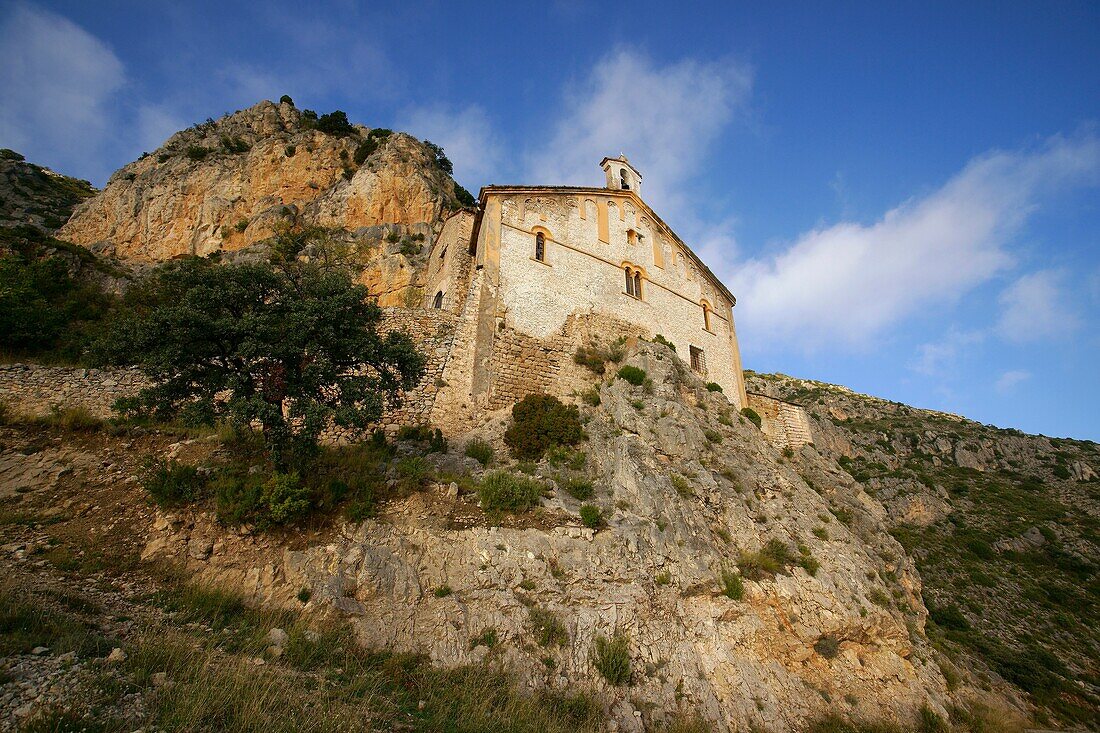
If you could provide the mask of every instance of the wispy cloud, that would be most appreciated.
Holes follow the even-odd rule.
[[[107,153],[113,142],[114,129],[110,105],[126,80],[124,66],[109,46],[70,21],[54,13],[26,4],[18,3],[0,24],[0,145],[18,150],[32,160],[50,165],[62,171],[96,179],[112,166]]]
[[[996,381],[994,386],[997,391],[1002,393],[1011,391],[1018,385],[1031,377],[1031,373],[1025,370],[1010,370],[1003,373]]]
[[[997,324],[997,330],[1002,337],[1012,342],[1023,343],[1067,336],[1076,331],[1082,324],[1065,288],[1065,273],[1052,270],[1041,270],[1020,277],[1000,294],[998,301],[1003,309]]]
[[[960,359],[965,353],[974,349],[984,341],[985,335],[979,331],[964,331],[952,329],[939,341],[925,343],[917,346],[917,358],[908,366],[911,370],[926,376],[945,377],[955,370]]]
[[[568,184],[597,184],[601,179],[596,164],[603,156],[624,152],[643,174],[643,198],[666,213],[677,204],[675,193],[694,174],[698,172],[710,147],[747,103],[752,87],[752,70],[746,65],[728,60],[709,62],[687,59],[661,66],[645,55],[629,50],[620,50],[598,61],[589,76],[565,87],[560,111],[544,144],[537,145],[527,153],[526,177],[531,181]]]
[[[504,155],[501,141],[484,109],[478,105],[471,105],[461,108],[454,108],[443,105],[433,105],[408,108],[399,116],[396,124],[398,128],[442,146],[454,165],[455,177],[475,194],[481,185],[505,182],[491,178],[499,174]]]
[[[773,256],[751,260],[728,268],[726,273],[740,299],[740,324],[757,344],[799,344],[805,347],[864,347],[888,328],[924,309],[950,303],[1014,264],[1008,245],[1043,194],[1062,184],[1094,183],[1100,168],[1100,139],[1088,131],[1072,137],[1053,137],[1033,151],[993,152],[975,159],[937,191],[893,208],[872,224],[845,222],[808,232]]]

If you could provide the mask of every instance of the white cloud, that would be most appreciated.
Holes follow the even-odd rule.
[[[739,324],[756,344],[796,344],[809,349],[822,346],[864,346],[888,328],[919,311],[948,304],[1010,266],[1014,260],[1006,247],[1042,194],[1058,185],[1092,180],[1100,170],[1100,139],[1090,133],[1068,138],[1054,137],[1033,152],[993,152],[975,159],[936,192],[899,205],[872,224],[845,222],[806,233],[777,254],[725,268],[734,293],[739,297]]]
[[[137,130],[137,140],[143,151],[151,151],[160,147],[176,132],[187,127],[189,123],[171,110],[162,105],[143,105],[138,109]]]
[[[698,172],[712,143],[746,104],[752,87],[752,72],[747,66],[726,60],[708,63],[687,59],[665,66],[657,66],[651,59],[630,50],[620,50],[599,61],[589,77],[566,88],[560,115],[556,117],[547,142],[527,153],[527,179],[550,184],[603,185],[597,163],[605,156],[625,153],[642,173],[644,199],[662,211],[675,207],[675,193],[692,175]],[[556,107],[548,103],[548,112]]]
[[[1007,340],[1019,343],[1067,336],[1077,330],[1080,325],[1080,319],[1069,302],[1068,295],[1065,291],[1063,273],[1052,270],[1042,270],[1022,276],[1002,292],[997,301],[1003,308],[996,329]]]
[[[955,370],[959,358],[968,350],[972,350],[984,340],[984,334],[977,331],[961,331],[952,329],[939,341],[922,344],[917,347],[917,358],[908,366],[911,370],[927,376],[942,377]]]
[[[484,109],[476,104],[460,109],[455,109],[442,105],[409,108],[398,118],[397,127],[421,138],[430,140],[444,148],[447,156],[453,163],[455,177],[470,188],[471,192],[476,196],[478,187],[491,183],[505,183],[506,181],[492,180],[492,176],[499,175],[499,167],[503,159],[502,145]]]
[[[1010,370],[1005,372],[999,377],[995,383],[995,389],[999,392],[1006,392],[1011,391],[1017,385],[1031,377],[1031,373],[1024,370]]]
[[[111,101],[126,79],[123,65],[106,44],[63,17],[27,4],[15,4],[0,28],[0,145],[18,150],[32,161],[47,164],[64,172],[91,178],[98,177],[105,164],[104,155],[113,135]]]

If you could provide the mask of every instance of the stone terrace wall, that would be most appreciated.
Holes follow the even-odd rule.
[[[91,369],[23,364],[0,365],[0,400],[15,412],[32,415],[47,415],[53,407],[84,407],[96,416],[107,418],[114,415],[112,407],[117,398],[133,395],[149,383],[137,369]],[[426,359],[424,376],[416,389],[405,395],[401,408],[387,413],[380,422],[383,427],[395,430],[398,425],[428,423],[445,367],[454,345],[456,314],[435,310],[411,310],[393,307],[384,309],[381,331],[403,330],[411,336]],[[346,431],[331,430],[324,436],[331,440],[348,440],[357,437]]]
[[[15,412],[30,415],[46,415],[55,407],[65,408],[82,407],[99,417],[106,418],[114,414],[112,407],[117,398],[133,395],[148,383],[137,369],[90,369],[17,363],[0,365],[0,400]]]
[[[804,408],[798,405],[757,393],[748,393],[749,407],[758,413],[762,420],[761,430],[769,440],[782,447],[796,448],[813,442],[809,420]]]

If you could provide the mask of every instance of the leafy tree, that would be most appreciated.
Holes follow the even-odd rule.
[[[113,298],[100,288],[84,279],[74,277],[73,272],[96,264],[92,255],[85,250],[58,241],[29,226],[0,230],[0,246],[11,251],[0,258],[0,348],[14,353],[74,360],[78,358],[89,332],[108,312]],[[62,258],[61,253],[71,254],[74,264]]]
[[[577,406],[564,404],[554,396],[542,394],[532,394],[515,404],[512,409],[513,421],[504,434],[504,441],[514,456],[521,459],[539,460],[552,447],[562,445],[574,445],[585,438]]]
[[[344,136],[354,135],[356,131],[349,121],[345,112],[338,110],[333,111],[333,112],[321,115],[316,122],[315,129],[316,129],[326,134],[339,137]]]
[[[448,174],[453,174],[453,164],[445,154],[442,147],[427,140],[423,140],[424,144],[435,157],[435,164],[441,169]]]
[[[456,198],[459,204],[464,207],[472,207],[476,204],[476,200],[470,192],[455,181],[455,190]]]
[[[137,364],[154,384],[118,405],[125,412],[209,423],[220,417],[242,427],[258,422],[275,468],[284,470],[316,448],[317,439],[330,420],[341,426],[363,428],[379,418],[385,405],[400,402],[400,391],[412,388],[423,372],[423,360],[406,334],[377,332],[382,310],[367,300],[367,289],[354,283],[342,268],[298,261],[298,256],[313,237],[294,232],[278,238],[272,263],[219,266],[206,260],[191,258],[167,264],[127,294],[128,308],[96,346],[99,361],[111,364]]]

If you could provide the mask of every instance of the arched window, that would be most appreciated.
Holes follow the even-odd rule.
[[[541,232],[537,232],[535,240],[535,251],[534,258],[541,262],[545,262],[545,235]]]
[[[625,268],[626,286],[626,292],[628,295],[635,296],[635,289],[634,274],[631,268]]]
[[[708,304],[704,302],[702,304],[704,325],[704,329],[708,331],[712,330],[711,329],[710,318],[710,309]]]
[[[640,273],[635,272],[633,277],[634,281],[634,296],[639,299],[642,299],[642,279]]]
[[[433,309],[442,309],[443,299],[444,295],[442,291],[438,291],[434,297],[433,304]]]
[[[621,189],[625,190],[629,190],[629,184],[627,178],[627,173],[625,168],[620,170],[620,181]]]

